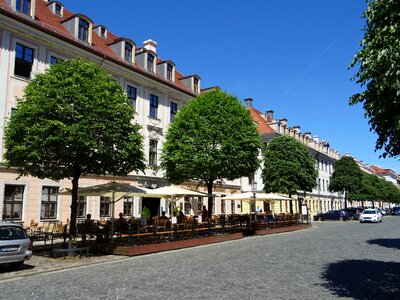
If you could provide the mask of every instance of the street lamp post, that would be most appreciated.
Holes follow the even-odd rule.
[[[257,182],[253,181],[251,184],[251,191],[253,195],[254,207],[255,217],[256,215],[256,200],[257,186]],[[251,215],[252,211],[251,206],[250,204],[250,230],[251,228],[251,222],[252,218]]]

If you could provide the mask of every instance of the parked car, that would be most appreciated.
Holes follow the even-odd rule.
[[[13,267],[18,268],[27,260],[31,259],[32,255],[32,243],[31,239],[27,236],[22,226],[12,223],[4,222],[0,222],[0,264],[8,264]]]
[[[376,222],[374,223],[382,222],[382,215],[379,209],[365,209],[359,217],[360,223],[367,222]]]
[[[344,210],[348,213],[350,221],[351,220],[358,220],[359,217],[363,209],[361,208],[356,208],[350,207],[352,208],[347,208]]]
[[[393,207],[392,210],[392,215],[400,215],[400,207]]]
[[[318,216],[321,221],[326,220],[341,220],[345,221],[349,219],[349,214],[344,210],[332,210],[324,213],[320,213]]]

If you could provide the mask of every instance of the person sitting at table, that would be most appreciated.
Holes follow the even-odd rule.
[[[208,220],[208,211],[205,205],[203,205],[202,216],[202,221],[204,222]]]
[[[164,211],[163,210],[160,217],[158,217],[157,221],[157,225],[162,226],[166,226],[166,225],[168,221],[168,217],[166,216],[166,212]]]
[[[91,217],[91,214],[87,214],[87,216],[84,222],[83,223],[82,227],[81,227],[83,231],[82,234],[82,240],[85,241],[86,241],[86,234],[92,235],[91,234],[94,230],[95,232],[96,226],[93,219],[92,221]]]
[[[162,211],[162,213],[160,217],[159,216],[159,220],[168,220],[168,216],[167,218],[166,213],[165,211]]]
[[[182,208],[181,208],[178,213],[177,220],[178,223],[184,223],[185,221],[185,216],[182,210]]]
[[[129,230],[128,229],[128,224],[125,218],[124,217],[122,212],[119,213],[119,217],[115,222],[115,227],[116,225],[115,231],[119,231],[120,232]]]

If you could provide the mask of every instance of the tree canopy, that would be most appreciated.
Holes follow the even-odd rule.
[[[49,178],[57,181],[69,177],[72,181],[71,230],[74,234],[76,217],[78,181],[81,175],[89,174],[98,175],[103,175],[107,174],[125,176],[130,172],[141,170],[145,168],[142,146],[142,137],[139,133],[139,126],[133,122],[133,108],[129,103],[125,92],[122,88],[106,71],[91,63],[87,63],[82,60],[67,60],[54,64],[42,74],[37,74],[25,89],[23,99],[18,99],[17,109],[8,122],[5,132],[5,158],[7,166],[18,168],[19,175],[30,175],[40,178]]]
[[[368,8],[363,14],[366,23],[363,29],[364,33],[364,38],[361,42],[361,50],[356,54],[350,68],[359,68],[352,79],[363,87],[364,91],[355,94],[350,98],[349,103],[353,105],[358,103],[362,103],[365,110],[365,114],[369,121],[372,130],[378,134],[378,138],[376,142],[376,150],[384,149],[383,157],[394,157],[400,155],[400,42],[400,5],[398,0],[368,0]]]
[[[358,189],[361,185],[362,177],[362,172],[357,164],[353,158],[349,156],[342,156],[339,160],[335,162],[334,167],[334,171],[330,180],[329,186],[329,190],[335,192],[345,192],[345,206],[347,209],[347,196]]]
[[[392,183],[381,178],[374,174],[368,174],[362,171],[362,180],[360,185],[354,190],[349,194],[349,200],[354,201],[369,201],[373,202],[380,201],[394,203],[400,203],[400,190]]]
[[[162,152],[161,166],[165,171],[165,178],[174,183],[179,183],[189,180],[197,180],[203,182],[207,185],[208,193],[212,195],[213,183],[217,180],[232,180],[240,177],[253,175],[259,166],[258,154],[263,145],[261,138],[251,117],[248,110],[243,106],[237,98],[219,90],[215,90],[201,95],[191,101],[178,112],[168,130]],[[212,204],[209,197],[209,208]]]
[[[309,149],[304,145],[292,137],[284,136],[281,136],[272,138],[267,146],[264,158],[264,167],[262,171],[262,177],[264,185],[264,190],[267,192],[278,192],[287,194],[290,196],[300,190],[305,191],[312,191],[312,188],[317,185],[318,172],[315,166],[315,161],[310,153]],[[291,205],[291,212],[293,209]]]

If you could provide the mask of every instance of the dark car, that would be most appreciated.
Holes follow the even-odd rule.
[[[347,208],[344,210],[348,213],[350,221],[351,220],[358,220],[358,219],[360,215],[363,210],[362,208]]]
[[[392,213],[390,214],[395,215],[400,215],[400,207],[393,207],[392,209]]]
[[[323,213],[321,213],[317,216],[319,216],[319,220],[323,221],[324,220],[341,220],[345,221],[349,219],[349,214],[344,210],[333,210]]]

